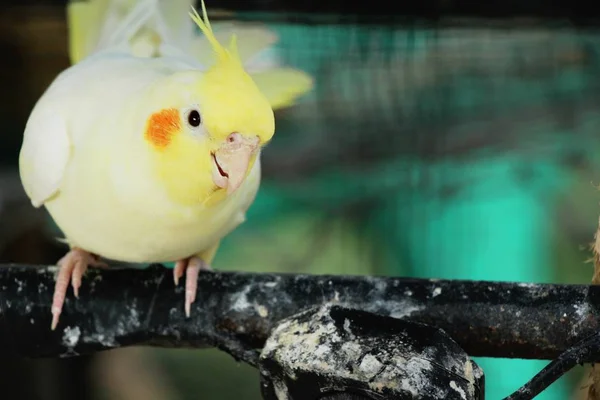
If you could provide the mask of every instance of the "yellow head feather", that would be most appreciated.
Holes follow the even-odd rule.
[[[234,63],[242,69],[242,65],[237,48],[236,41],[236,36],[232,35],[229,47],[229,49],[224,48],[218,41],[215,36],[208,18],[204,1],[201,0],[201,2],[203,17],[201,18],[195,8],[192,5],[192,11],[189,15],[203,33],[211,45],[214,52],[216,53],[218,62],[226,64],[229,63]]]
[[[274,114],[270,103],[244,68],[237,49],[235,35],[227,48],[223,47],[215,37],[202,0],[203,19],[192,6],[191,17],[203,33],[216,55],[214,64],[205,71],[195,70],[177,72],[157,84],[151,98],[162,107],[153,110],[146,123],[145,138],[154,150],[156,172],[170,198],[180,204],[191,205],[202,203],[208,206],[226,197],[226,191],[217,189],[212,177],[213,159],[212,154],[226,143],[227,137],[234,132],[252,137],[258,136],[261,147],[272,138],[275,129]],[[184,111],[190,102],[198,105],[206,135],[199,140],[197,136],[188,131]],[[250,161],[248,173],[256,159],[256,153]]]
[[[274,117],[271,105],[267,98],[260,90],[252,78],[245,70],[237,49],[236,35],[232,35],[228,49],[223,47],[216,38],[207,15],[206,8],[203,0],[201,0],[202,10],[202,18],[193,7],[190,16],[209,42],[216,56],[216,63],[205,72],[201,85],[205,123],[209,131],[217,138],[221,139],[242,127],[247,132],[239,132],[258,135],[262,144],[268,142],[274,134]]]

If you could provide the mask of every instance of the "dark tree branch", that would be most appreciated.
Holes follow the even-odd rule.
[[[209,272],[201,274],[197,299],[190,320],[183,316],[183,282],[175,289],[170,270],[158,265],[144,270],[92,270],[85,277],[79,300],[69,292],[57,331],[50,331],[50,306],[54,283],[52,267],[0,266],[0,325],[19,353],[33,357],[67,356],[132,345],[148,345],[166,347],[196,347],[215,346],[255,366],[259,350],[278,321],[307,308],[329,302],[337,302],[346,306],[426,323],[443,329],[472,356],[506,357],[552,359],[571,346],[599,330],[600,286],[533,284],[391,278]],[[584,362],[599,361],[600,357],[591,354]]]

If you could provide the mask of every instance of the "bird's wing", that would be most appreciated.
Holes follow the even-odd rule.
[[[71,142],[68,134],[67,125],[61,114],[57,112],[51,105],[45,103],[45,106],[36,108],[27,123],[19,159],[21,179],[25,190],[34,207],[39,207],[58,192],[70,157],[71,147]]]
[[[150,57],[157,56],[165,46],[179,50],[188,45],[193,36],[193,24],[188,15],[193,0],[70,0],[67,5],[67,17],[69,36],[69,52],[72,64],[76,64],[83,59],[95,53],[109,49],[120,50],[142,57]]]

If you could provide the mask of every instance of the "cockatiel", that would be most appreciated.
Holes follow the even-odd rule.
[[[104,266],[103,258],[133,263],[175,262],[174,282],[186,274],[185,312],[188,317],[195,298],[199,270],[210,267],[222,238],[244,221],[246,211],[255,198],[260,182],[260,151],[274,136],[275,125],[273,109],[293,104],[297,97],[310,90],[313,80],[301,71],[278,67],[249,74],[243,63],[275,41],[273,33],[255,28],[240,28],[238,42],[233,35],[228,46],[222,45],[211,26],[202,2],[202,19],[187,0],[141,0],[92,0],[71,2],[68,6],[71,66],[60,74],[37,102],[26,124],[19,162],[22,183],[35,208],[44,205],[63,234],[71,250],[60,260],[52,306],[52,329],[56,328],[70,281],[77,298],[84,272],[90,266]],[[199,27],[204,37],[196,36],[192,21]]]

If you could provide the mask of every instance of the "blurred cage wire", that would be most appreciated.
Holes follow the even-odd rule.
[[[592,267],[584,262],[597,223],[598,199],[593,183],[600,184],[600,164],[595,149],[600,147],[600,53],[600,32],[593,28],[576,28],[565,21],[517,20],[501,22],[482,20],[445,20],[436,25],[394,17],[312,15],[281,12],[214,12],[215,26],[232,20],[265,23],[279,35],[279,42],[262,56],[265,63],[280,63],[302,69],[315,77],[315,89],[294,106],[277,113],[277,135],[263,155],[263,185],[246,223],[225,240],[215,262],[217,268],[260,271],[407,275],[447,278],[499,279],[588,283]],[[58,233],[44,212],[32,210],[19,185],[16,162],[24,121],[32,105],[56,73],[68,65],[62,1],[27,15],[5,13],[1,42],[15,54],[14,62],[3,67],[5,118],[9,127],[0,139],[4,170],[0,178],[0,262],[54,262],[61,253],[51,238]],[[202,390],[210,399],[259,398],[256,372],[238,368],[217,354],[177,354],[160,350],[146,350],[125,355],[101,355],[108,370],[127,360],[144,374],[144,366],[154,365],[170,382],[169,390],[155,390],[155,399],[192,398]],[[505,365],[499,369],[485,368],[491,399],[507,395],[540,369],[512,370]],[[565,392],[579,394],[581,373],[565,388],[538,398],[564,398]],[[508,197],[517,198],[508,209],[491,205]],[[29,95],[23,100],[16,77],[28,84]],[[205,377],[193,380],[186,371],[191,368]],[[514,258],[497,258],[499,253],[513,253]],[[524,225],[515,232],[507,225]],[[145,383],[154,372],[147,372]]]
[[[399,189],[414,186],[416,180],[431,181],[433,176],[414,179],[414,168],[398,168],[391,180],[378,167],[379,177],[363,178],[373,172],[370,168],[401,159],[407,167],[416,160],[433,163],[451,160],[465,162],[477,158],[503,155],[510,151],[520,156],[549,157],[571,166],[583,165],[587,158],[587,148],[594,136],[595,113],[598,105],[598,82],[594,35],[570,31],[554,32],[550,29],[504,30],[456,28],[415,32],[391,26],[385,27],[344,26],[340,27],[317,26],[309,36],[302,32],[306,27],[293,27],[298,46],[291,43],[280,44],[282,53],[292,65],[300,65],[315,74],[318,83],[315,92],[292,110],[282,113],[278,120],[282,138],[272,145],[295,147],[296,152],[274,151],[266,153],[265,167],[271,178],[283,181],[325,170],[353,174],[361,188],[354,188],[366,197],[374,192],[369,188]],[[319,197],[319,193],[310,192],[310,198]],[[309,193],[302,186],[298,191]]]
[[[392,240],[386,245],[396,248],[406,224],[399,224],[393,212],[405,213],[405,218],[429,220],[434,212],[421,204],[428,199],[447,201],[467,196],[470,188],[497,179],[512,179],[526,191],[535,190],[542,205],[569,189],[573,175],[585,174],[591,183],[598,162],[593,150],[598,140],[598,34],[593,30],[576,29],[565,24],[523,23],[515,28],[505,24],[495,27],[480,21],[455,22],[445,27],[364,23],[357,18],[356,23],[303,25],[298,23],[278,26],[283,38],[277,48],[284,62],[303,68],[315,76],[317,84],[314,92],[298,105],[278,115],[278,136],[264,156],[265,181],[275,184],[297,201],[327,212],[329,218],[344,216],[361,227],[368,226],[371,219],[388,219],[383,230],[356,230]],[[592,214],[578,236],[584,246],[591,240],[595,218]],[[506,196],[502,185],[491,185],[485,194],[491,199]],[[577,231],[572,221],[578,212],[576,206],[562,222]],[[593,199],[594,191],[590,183],[587,199]],[[388,216],[377,216],[384,209]],[[461,234],[459,225],[452,232]],[[548,219],[558,219],[550,213]]]

